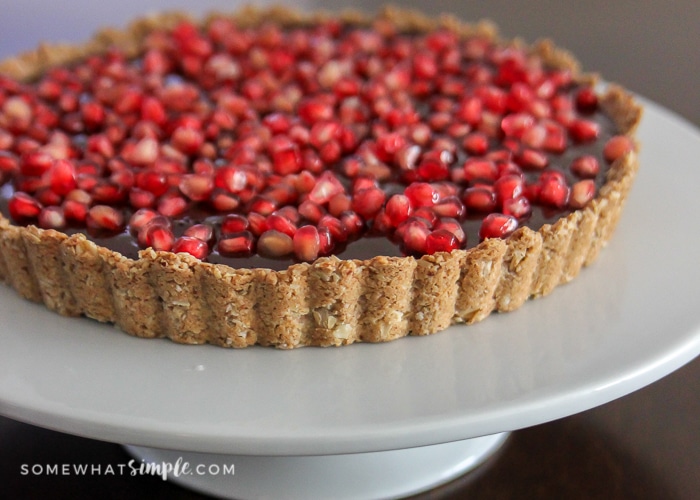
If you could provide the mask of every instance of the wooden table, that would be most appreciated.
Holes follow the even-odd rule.
[[[644,389],[598,408],[563,419],[514,432],[501,450],[484,465],[448,484],[414,498],[419,499],[583,498],[588,499],[700,499],[700,359],[696,359],[676,372]],[[0,417],[0,485],[13,498],[152,498],[191,499],[204,497],[154,477],[119,475],[118,464],[125,464],[131,459],[119,445],[54,432]],[[81,475],[31,474],[31,467],[39,465],[44,470],[53,464],[87,464],[103,473]],[[110,467],[115,471],[114,475],[103,474]]]

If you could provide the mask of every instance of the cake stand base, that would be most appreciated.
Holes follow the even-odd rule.
[[[223,455],[165,450],[135,446],[125,446],[126,450],[139,461],[135,466],[142,468],[141,472],[164,476],[167,470],[167,479],[184,487],[219,498],[284,500],[323,498],[340,500],[359,499],[382,499],[399,498],[426,491],[451,480],[480,465],[496,451],[506,440],[508,432],[459,441],[408,449],[365,453],[319,456],[263,456]]]

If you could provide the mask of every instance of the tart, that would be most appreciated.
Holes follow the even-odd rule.
[[[0,278],[23,296],[63,315],[90,317],[140,337],[166,337],[178,343],[244,347],[256,344],[286,348],[389,341],[408,335],[431,335],[455,323],[475,323],[495,311],[508,312],[574,278],[611,238],[638,167],[634,134],[642,109],[624,89],[612,84],[599,93],[595,76],[580,72],[576,59],[547,40],[530,45],[500,39],[491,23],[465,24],[451,17],[429,18],[414,12],[388,9],[372,19],[354,12],[336,16],[248,8],[232,15],[215,14],[200,22],[177,12],[140,19],[123,31],[105,30],[82,46],[46,46],[0,64]]]

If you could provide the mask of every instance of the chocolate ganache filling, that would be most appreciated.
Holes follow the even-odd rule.
[[[0,75],[0,173],[2,213],[16,224],[86,234],[90,240],[134,259],[143,248],[189,253],[202,260],[237,267],[286,268],[291,262],[310,261],[324,255],[364,259],[377,255],[421,255],[475,246],[485,238],[506,237],[521,225],[536,229],[586,205],[596,195],[615,156],[614,141],[622,140],[590,85],[578,82],[570,69],[547,66],[537,54],[519,46],[500,44],[484,36],[461,37],[443,28],[429,33],[402,33],[384,26],[379,30],[332,21],[296,28],[268,24],[244,29],[221,17],[201,28],[184,21],[172,30],[155,30],[145,37],[141,55],[131,59],[117,49],[62,67],[51,68],[33,82],[19,82]]]

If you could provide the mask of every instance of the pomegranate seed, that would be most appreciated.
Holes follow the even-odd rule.
[[[538,150],[525,148],[515,155],[514,160],[517,164],[526,169],[543,169],[548,165],[549,159],[546,154]]]
[[[594,181],[589,179],[585,179],[572,184],[569,200],[569,206],[574,209],[580,209],[582,208],[595,197],[596,189]]]
[[[85,222],[89,208],[87,204],[82,203],[78,201],[67,199],[63,204],[63,210],[65,219],[79,223]]]
[[[328,205],[328,212],[332,215],[338,217],[343,212],[351,209],[353,201],[347,194],[343,193],[338,193],[329,200]]]
[[[159,147],[158,142],[155,138],[146,137],[137,142],[134,146],[133,150],[128,154],[122,153],[128,160],[139,165],[145,165],[152,164],[158,158],[159,152]]]
[[[438,203],[432,207],[433,212],[440,217],[460,218],[465,214],[465,209],[464,205],[457,196],[449,196],[444,198]]]
[[[523,193],[524,183],[522,177],[517,175],[511,174],[499,178],[493,185],[498,205],[502,206],[505,200],[515,198],[519,196]]]
[[[334,196],[344,191],[344,188],[338,179],[332,172],[326,171],[318,179],[317,183],[308,195],[309,200],[320,205],[327,203]]]
[[[239,168],[234,166],[226,166],[218,169],[216,172],[214,180],[215,186],[222,188],[231,193],[237,193],[243,190],[247,186],[248,178],[246,172]]]
[[[589,142],[594,140],[600,135],[600,128],[597,123],[589,120],[581,119],[577,119],[570,123],[568,130],[571,137],[578,142]]]
[[[231,214],[225,216],[221,224],[221,232],[225,235],[229,235],[242,232],[248,230],[250,224],[248,219],[245,216],[237,214]]]
[[[575,96],[575,103],[577,110],[583,113],[589,114],[595,112],[598,106],[598,98],[593,89],[591,88],[583,88],[578,90]]]
[[[241,231],[243,232],[234,233],[229,235],[218,242],[217,247],[218,252],[224,256],[245,257],[252,255],[254,248],[255,240],[253,234],[249,231]]]
[[[352,211],[347,211],[342,214],[339,218],[343,225],[346,230],[349,239],[356,238],[361,234],[365,227],[364,223],[362,219],[359,215]]]
[[[485,133],[478,132],[472,132],[466,135],[463,141],[463,146],[468,153],[472,155],[479,156],[485,154],[489,148],[489,140]]]
[[[54,163],[46,173],[50,187],[55,193],[62,196],[67,194],[71,191],[76,188],[76,172],[72,163],[66,160],[57,160]]]
[[[290,220],[286,217],[282,216],[275,212],[266,217],[266,227],[283,233],[293,237],[297,230],[296,225]]]
[[[50,169],[54,162],[53,157],[47,153],[40,151],[33,151],[22,155],[20,162],[20,172],[26,176],[41,176]]]
[[[298,208],[298,213],[305,219],[310,222],[314,223],[318,223],[321,219],[325,213],[325,210],[317,204],[309,200],[306,200],[300,204]]]
[[[386,199],[386,193],[380,189],[375,187],[362,189],[353,194],[353,197],[351,201],[351,209],[366,220],[371,219],[382,207]]]
[[[396,194],[391,196],[386,204],[386,213],[389,218],[390,222],[393,227],[396,227],[408,218],[411,214],[411,204],[409,199],[407,196],[400,194]]]
[[[330,234],[333,240],[343,244],[348,238],[348,231],[344,223],[339,219],[330,215],[325,215],[318,221],[318,228],[320,233],[323,230],[327,230]]]
[[[172,252],[177,253],[187,253],[201,260],[207,257],[209,253],[209,248],[206,242],[194,237],[187,236],[183,236],[174,241],[172,248]]]
[[[505,200],[502,207],[502,213],[506,215],[510,215],[520,220],[525,219],[530,216],[532,209],[529,199],[524,195],[515,197]]]
[[[50,206],[42,209],[38,217],[38,226],[45,229],[60,229],[66,226],[66,220],[63,208],[55,206]]]
[[[563,208],[567,205],[569,198],[569,188],[566,183],[554,177],[550,177],[541,182],[538,198],[539,203],[546,206],[559,209]]]
[[[612,163],[627,154],[635,150],[635,146],[633,141],[628,136],[618,135],[609,139],[606,143],[603,150],[603,156],[608,163]]]
[[[162,215],[169,217],[176,217],[183,214],[188,209],[188,203],[186,199],[178,195],[172,195],[170,196],[164,196],[159,199],[157,203],[157,211]]]
[[[8,202],[8,209],[11,216],[15,221],[22,221],[28,219],[32,219],[38,216],[42,209],[41,204],[35,199],[29,195],[23,192],[15,192]]]
[[[297,144],[293,142],[285,136],[275,136],[270,145],[270,152],[274,171],[278,174],[285,175],[300,172],[302,165],[302,158],[300,150]]]
[[[240,206],[241,202],[240,198],[237,195],[225,192],[216,192],[212,194],[210,201],[211,205],[216,211],[221,212],[230,212],[237,209]]]
[[[394,162],[397,154],[397,153],[407,146],[406,139],[401,135],[395,132],[384,135],[377,140],[375,144],[375,153],[380,160],[386,163]]]
[[[275,258],[283,257],[291,254],[294,249],[293,239],[288,235],[275,230],[267,230],[260,235],[257,243],[258,251],[263,256]]]
[[[142,208],[133,213],[129,220],[128,224],[132,231],[137,233],[155,218],[159,215],[153,210],[145,208]]]
[[[400,237],[402,250],[407,254],[425,254],[426,250],[427,240],[430,230],[425,223],[413,218],[411,218],[401,224],[397,229],[397,236]]]
[[[570,167],[572,172],[579,177],[584,178],[593,178],[597,176],[600,170],[600,166],[596,157],[591,155],[586,155],[575,158],[572,162]]]
[[[494,211],[497,206],[496,195],[493,190],[485,187],[472,187],[466,189],[462,198],[464,204],[468,211],[473,211],[481,213],[489,213]]]
[[[437,229],[428,234],[425,241],[425,253],[432,254],[439,252],[450,252],[460,247],[459,241],[455,235],[446,229]]]
[[[179,151],[188,155],[195,155],[200,149],[204,142],[204,137],[201,131],[193,127],[181,126],[174,129],[171,138],[171,144]]]
[[[319,98],[304,98],[299,104],[297,110],[298,116],[308,125],[312,125],[317,122],[327,120],[331,120],[333,117],[333,108],[328,104],[324,102]]]
[[[155,203],[156,198],[153,193],[136,188],[132,188],[129,192],[129,202],[131,206],[137,209],[153,207]]]
[[[320,239],[318,229],[314,226],[308,225],[302,227],[297,230],[293,237],[293,241],[294,253],[299,260],[309,262],[313,261],[318,257],[320,249]]]
[[[179,184],[180,191],[189,199],[195,201],[203,201],[209,198],[214,188],[214,181],[211,176],[200,174],[189,174],[182,177]]]
[[[498,213],[492,213],[485,217],[480,227],[479,236],[482,241],[488,238],[505,238],[511,234],[518,228],[518,220],[512,216]]]
[[[119,211],[112,207],[104,205],[96,205],[89,209],[86,220],[86,223],[89,228],[98,229],[102,229],[110,231],[116,231],[121,229],[124,223],[123,216]]]
[[[165,225],[151,223],[153,224],[147,224],[141,231],[139,235],[143,234],[143,246],[152,248],[156,251],[171,251],[175,241],[175,237],[170,229]]]
[[[404,194],[409,200],[413,208],[428,207],[435,205],[439,200],[439,193],[431,184],[423,182],[414,182],[405,189]]]
[[[516,113],[505,116],[501,121],[501,128],[507,137],[511,137],[519,139],[522,137],[525,132],[535,124],[535,119],[533,116],[526,113]]]
[[[446,230],[456,237],[460,247],[465,247],[467,240],[466,234],[460,223],[456,219],[447,217],[441,217],[434,226],[434,230]]]
[[[212,241],[214,237],[214,233],[212,227],[206,224],[196,224],[189,227],[184,231],[183,236],[195,238],[200,240],[208,244]]]
[[[149,192],[158,197],[166,193],[169,187],[167,176],[163,173],[149,170],[140,172],[136,176],[135,182],[137,187],[141,189]]]
[[[494,182],[498,177],[499,173],[496,165],[494,161],[471,158],[466,160],[463,167],[465,180],[469,182],[479,181],[490,182]]]

